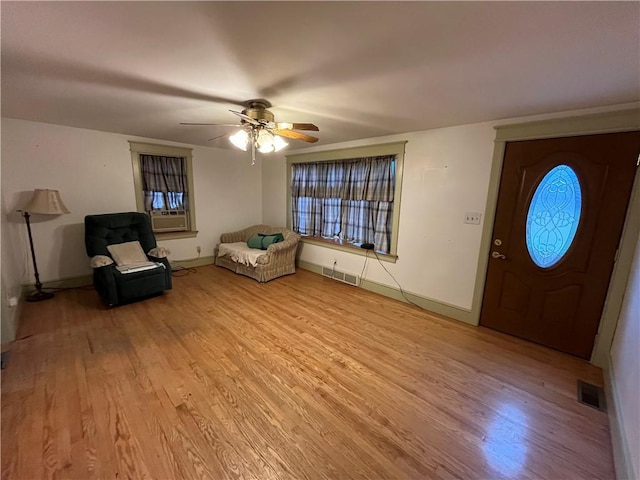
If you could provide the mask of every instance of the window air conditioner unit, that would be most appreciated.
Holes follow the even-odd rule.
[[[158,233],[167,232],[173,232],[188,231],[188,213],[184,210],[152,210],[150,214],[153,231]]]

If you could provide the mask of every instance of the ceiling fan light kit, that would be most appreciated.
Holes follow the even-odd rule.
[[[233,134],[229,136],[229,141],[235,146],[243,151],[247,151],[247,147],[249,140],[249,135],[246,130],[239,130]]]
[[[251,165],[255,165],[256,150],[262,153],[278,152],[289,144],[281,137],[286,137],[313,143],[317,142],[318,138],[302,133],[294,131],[301,130],[319,131],[318,127],[310,123],[304,123],[276,122],[273,113],[266,109],[272,106],[269,101],[261,99],[245,101],[246,108],[241,112],[230,110],[230,112],[240,117],[241,121],[240,125],[241,129],[228,136],[229,141],[237,148],[246,152],[250,146],[252,161]],[[181,123],[187,125],[237,126],[226,124],[205,124]],[[215,136],[212,140],[219,138]]]
[[[277,152],[289,145],[282,137],[273,134],[267,130],[264,129],[259,132],[257,140],[258,150],[262,153],[266,153]]]

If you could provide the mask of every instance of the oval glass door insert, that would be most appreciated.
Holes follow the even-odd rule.
[[[574,170],[567,165],[558,165],[549,171],[540,182],[535,191],[528,210],[526,225],[526,242],[529,254],[536,265],[543,268],[548,268],[554,265],[566,254],[574,239],[581,216],[582,194],[578,178]]]

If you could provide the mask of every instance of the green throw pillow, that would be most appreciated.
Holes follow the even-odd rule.
[[[268,246],[274,243],[284,241],[284,237],[282,233],[270,234],[263,234],[259,233],[259,234],[251,238],[247,241],[247,245],[251,248],[259,249],[263,250],[267,250]]]

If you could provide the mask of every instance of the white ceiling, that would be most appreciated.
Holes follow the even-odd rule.
[[[320,127],[320,144],[504,118],[640,101],[640,2],[14,2],[2,1],[2,116],[226,148],[229,144],[224,138],[207,144],[207,139],[230,130],[223,127],[180,126],[179,122],[236,123],[229,109],[241,109],[241,102],[254,98],[269,98],[277,121],[312,122]],[[295,149],[307,145],[293,140]]]

